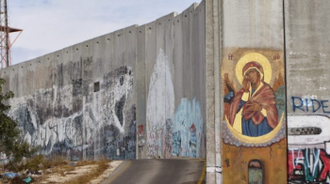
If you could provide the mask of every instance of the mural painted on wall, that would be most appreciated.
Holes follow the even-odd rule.
[[[222,67],[224,91],[224,109],[223,135],[225,143],[232,144],[236,146],[244,146],[248,147],[261,146],[267,146],[275,142],[278,142],[285,137],[285,95],[284,80],[282,76],[284,76],[284,69],[283,62],[280,58],[280,54],[276,53],[271,56],[269,52],[261,53],[263,52],[248,51],[250,52],[240,52],[228,55],[228,60],[224,60]]]
[[[194,157],[201,157],[202,155],[201,153],[202,143],[204,139],[203,132],[203,122],[200,103],[194,98],[192,102],[185,98],[181,100],[181,102],[176,111],[175,115],[173,133],[173,153],[172,151],[173,156]]]
[[[173,136],[172,131],[175,105],[174,104],[174,87],[172,79],[171,69],[170,64],[167,57],[162,49],[159,50],[158,56],[151,75],[149,85],[149,89],[147,101],[147,135],[148,157],[151,158],[155,157],[166,158],[171,157],[172,153],[172,140]]]
[[[113,159],[135,159],[136,139],[136,134],[135,130],[136,122],[136,111],[135,106],[132,102],[133,84],[133,72],[131,68],[127,66],[123,66],[103,75],[103,79],[99,81],[99,89],[95,90],[95,83],[86,83],[87,79],[76,79],[72,80],[72,84],[67,85],[63,85],[63,79],[58,79],[57,85],[50,89],[40,89],[34,94],[20,98],[16,98],[10,101],[12,108],[9,114],[12,118],[16,119],[23,131],[25,139],[32,145],[40,145],[42,148],[41,153],[49,155],[57,154],[68,157],[72,160],[85,159],[93,159],[99,156],[104,156]],[[57,67],[62,69],[57,71],[58,76],[62,76],[63,68],[74,64],[71,62],[65,66]],[[92,63],[91,57],[87,62]],[[85,69],[87,68],[86,62]]]
[[[171,71],[171,66],[167,58],[162,49],[159,52],[150,80],[147,107],[147,145],[149,158],[189,157],[202,157],[202,152],[203,128],[203,122],[200,103],[195,98],[191,101],[183,97],[175,112],[174,97],[174,90]],[[143,127],[139,127],[139,136],[143,137],[144,134]],[[140,141],[141,145],[143,147],[143,141]]]
[[[285,93],[285,73],[283,53],[279,50],[256,49],[240,48],[228,48],[224,50],[225,58],[223,58],[221,67],[222,87],[221,95],[223,108],[221,130],[221,135],[223,140],[221,157],[223,161],[222,170],[223,183],[239,183],[258,184],[287,183],[287,163],[285,159],[287,155],[286,136],[286,119],[285,112],[286,108]]]

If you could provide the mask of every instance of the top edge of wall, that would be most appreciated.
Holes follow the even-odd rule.
[[[142,30],[146,28],[152,27],[153,24],[166,20],[169,20],[167,19],[171,18],[171,20],[179,17],[188,12],[192,11],[196,11],[198,9],[199,5],[204,4],[202,0],[202,2],[200,4],[195,2],[196,3],[191,4],[188,8],[184,10],[180,13],[174,12],[172,12],[168,14],[156,19],[153,21],[146,23],[142,25],[140,25],[138,29],[141,30],[142,28]]]
[[[181,14],[186,13],[190,11],[192,11],[196,10],[199,5],[199,3],[194,3],[192,4],[181,13]]]
[[[29,63],[31,66],[34,62],[38,62],[38,60],[43,60],[40,58],[44,58],[50,55],[52,55],[54,61],[56,55],[61,55],[59,54],[73,49],[77,47],[81,47],[82,45],[83,44],[91,41],[95,41],[95,39],[99,39],[99,41],[102,37],[106,39],[109,39],[110,37],[122,32],[125,33],[125,30],[131,29],[133,32],[134,28],[136,32],[136,30],[140,30],[159,21],[162,21],[163,19],[174,18],[190,11],[195,11],[205,0],[204,0],[200,2],[202,3],[196,3],[196,2],[191,5],[186,9],[179,14],[176,12],[172,12],[162,17],[158,18],[151,22],[144,24],[140,26],[136,24],[127,27],[108,33],[99,36],[86,40],[80,42],[63,48],[43,55],[26,61],[4,68],[0,69],[0,71],[7,69],[5,68],[9,68],[9,69],[21,66],[22,63]]]
[[[35,59],[31,59],[27,61],[19,63],[16,64],[5,68],[0,69],[0,72],[2,72],[6,73],[11,71],[15,71],[16,69],[23,68],[32,67],[34,66],[36,62],[36,57]]]

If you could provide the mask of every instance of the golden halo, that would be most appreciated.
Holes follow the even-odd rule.
[[[253,61],[254,61],[260,64],[262,67],[264,71],[264,81],[269,84],[269,83],[271,80],[272,73],[272,69],[271,65],[269,61],[264,55],[257,53],[249,53],[247,54],[246,54],[242,57],[239,60],[236,65],[236,66],[235,70],[237,79],[240,84],[242,84],[243,79],[242,70],[243,68],[248,62]]]

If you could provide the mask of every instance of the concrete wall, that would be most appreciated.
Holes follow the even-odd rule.
[[[330,164],[329,159],[330,151],[329,147],[330,135],[329,133],[330,123],[329,115],[330,111],[329,94],[330,84],[328,78],[330,66],[328,57],[330,52],[330,34],[329,29],[330,17],[329,13],[330,7],[330,2],[325,0],[317,1],[308,0],[303,2],[295,0],[285,0],[285,35],[287,78],[287,86],[288,134],[288,180],[293,183],[296,182],[308,182],[329,183],[329,170]]]
[[[138,107],[141,107],[141,120],[138,124],[138,135],[140,141],[138,147],[139,158],[199,157],[204,157],[205,153],[205,82],[205,14],[203,1],[200,5],[194,4],[179,15],[174,14],[170,14],[148,24],[144,25],[139,28],[142,33],[139,38],[142,44],[138,44],[141,51],[141,55],[138,54],[138,65],[143,72],[139,73],[139,78],[144,79],[139,87],[140,92],[145,94],[145,99],[138,99]]]
[[[216,114],[220,120],[221,133],[222,141],[215,144],[222,144],[221,158],[222,178],[223,183],[258,183],[260,182],[269,184],[274,183],[286,183],[286,134],[285,99],[284,46],[283,17],[283,6],[282,1],[265,1],[257,0],[253,1],[225,0],[222,2],[220,19],[221,21],[221,31],[217,32],[221,38],[219,51],[220,55],[219,59],[221,63],[219,76],[221,80],[215,85],[220,85],[218,93],[221,97],[220,102],[220,113]],[[250,62],[256,62],[258,65],[253,64],[252,71],[258,69],[259,79],[259,88],[255,88],[255,93],[252,89],[245,92],[249,97],[245,101],[243,96],[244,88],[244,78],[243,73]],[[261,110],[252,110],[253,114],[251,117],[244,112],[249,112],[249,106],[257,103]],[[253,118],[263,118],[260,122]],[[239,107],[240,102],[244,104],[241,109]],[[265,131],[264,126],[270,127]],[[284,103],[281,107],[279,102]],[[268,113],[263,114],[262,110]]]
[[[8,113],[12,118],[16,119],[23,130],[24,136],[32,145],[41,145],[41,153],[48,155],[61,155],[73,160],[84,159],[96,159],[100,157],[115,159],[190,157],[205,158],[205,105],[205,6],[203,2],[199,5],[195,3],[180,14],[172,13],[145,25],[128,27],[63,49],[17,65],[2,69],[0,74],[7,82],[4,89],[13,91],[16,97],[9,102],[12,107]]]
[[[313,1],[309,0],[302,1],[294,0],[274,1],[204,0],[199,5],[195,4],[180,14],[172,13],[142,26],[133,26],[86,41],[47,55],[1,70],[0,74],[7,82],[3,89],[13,91],[16,96],[10,102],[12,108],[9,114],[18,121],[24,131],[25,138],[35,145],[41,145],[43,154],[58,154],[73,159],[93,159],[103,156],[114,159],[189,157],[207,158],[207,183],[240,183],[257,182],[258,177],[251,177],[249,173],[262,173],[261,183],[329,182],[330,160],[329,117],[330,97],[328,92],[330,88],[327,75],[330,68],[327,61],[330,49],[329,33],[328,28],[330,3],[326,0]],[[272,112],[278,115],[277,124],[271,131],[255,138],[248,136],[233,127],[230,120],[232,98],[239,95],[242,86],[242,69],[246,63],[253,60],[260,63],[263,68],[263,82],[271,88],[274,105]],[[264,171],[254,172],[256,167]]]
[[[327,59],[330,47],[328,26],[330,5],[328,1],[300,1],[296,0],[270,1],[255,0],[251,1],[214,0],[207,2],[206,11],[206,31],[207,111],[207,169],[207,183],[251,183],[260,181],[262,183],[329,183],[329,163],[330,148],[328,131],[329,127],[329,84],[327,75],[329,70]],[[228,123],[226,116],[230,114],[232,101],[230,97],[236,97],[242,87],[237,76],[236,66],[242,67],[240,63],[242,58],[246,58],[250,54],[256,56],[256,53],[262,55],[269,61],[270,65],[263,68],[272,71],[269,80],[265,81],[274,90],[277,113],[284,114],[282,124],[264,136],[260,136],[255,139],[251,139],[240,135]],[[263,168],[263,173],[258,171],[263,176],[262,180],[251,173],[257,173],[255,168]],[[264,141],[257,141],[262,137]],[[260,57],[251,57],[256,60]],[[277,133],[272,133],[276,129]]]

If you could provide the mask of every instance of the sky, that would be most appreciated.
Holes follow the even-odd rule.
[[[189,7],[195,2],[199,4],[201,0],[16,0],[8,1],[9,26],[15,28],[23,29],[23,31],[14,43],[11,49],[12,65],[22,62],[30,60],[35,58],[93,38],[127,27],[135,24],[142,25],[153,21],[163,16],[173,12],[180,13]],[[11,32],[11,38],[12,42],[19,35]]]

